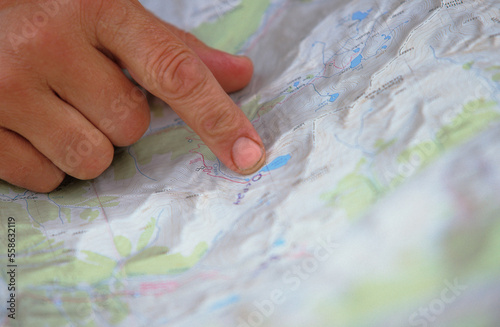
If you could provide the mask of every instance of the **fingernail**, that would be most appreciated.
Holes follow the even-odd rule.
[[[260,168],[260,163],[264,156],[263,149],[254,141],[246,137],[241,137],[234,143],[232,151],[233,160],[235,165],[244,173],[252,173],[254,169]]]

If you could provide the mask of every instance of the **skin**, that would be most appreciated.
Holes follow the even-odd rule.
[[[265,161],[265,151],[260,137],[240,109],[232,101],[226,93],[241,89],[249,83],[254,68],[248,58],[238,57],[209,48],[193,36],[159,20],[135,0],[0,0],[0,132],[0,179],[37,192],[48,192],[56,188],[67,174],[83,180],[98,177],[111,163],[115,146],[127,146],[137,141],[148,128],[150,117],[148,104],[143,94],[125,76],[122,69],[126,69],[141,86],[170,105],[227,167],[239,173],[248,174],[257,171]]]

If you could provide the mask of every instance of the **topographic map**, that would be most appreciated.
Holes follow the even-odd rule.
[[[498,326],[500,321],[500,201],[500,2],[493,0],[212,0],[142,1],[159,17],[190,31],[214,47],[253,58],[256,74],[248,87],[232,96],[260,132],[268,151],[268,164],[253,176],[238,176],[223,166],[191,130],[162,101],[151,99],[152,124],[144,137],[134,146],[117,149],[113,165],[100,177],[91,181],[70,180],[51,194],[36,194],[0,182],[0,272],[0,326],[184,326],[188,327],[329,326]],[[9,238],[15,228],[15,258],[8,256]]]

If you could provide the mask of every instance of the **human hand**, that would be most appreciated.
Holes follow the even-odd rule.
[[[143,8],[137,0],[24,0],[18,1],[0,0],[0,172],[0,179],[39,192],[47,192],[56,188],[67,174],[80,179],[92,179],[101,174],[111,163],[115,146],[127,146],[137,141],[149,127],[149,107],[142,92],[131,83],[121,69],[127,69],[134,79],[146,89],[169,104],[228,168],[240,173],[249,174],[261,167],[265,160],[265,151],[260,138],[250,122],[226,93],[240,89],[248,83],[253,72],[252,62],[247,58],[233,56],[207,47],[193,36],[161,21]]]

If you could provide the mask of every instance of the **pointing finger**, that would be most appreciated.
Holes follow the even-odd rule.
[[[143,87],[169,104],[186,123],[195,131],[218,158],[230,169],[243,174],[253,173],[261,167],[265,160],[265,150],[259,135],[242,111],[235,105],[197,54],[189,47],[164,24],[142,7],[139,3],[127,1],[110,1],[101,3],[100,21],[105,23],[97,23],[96,32],[97,42],[117,59]]]

